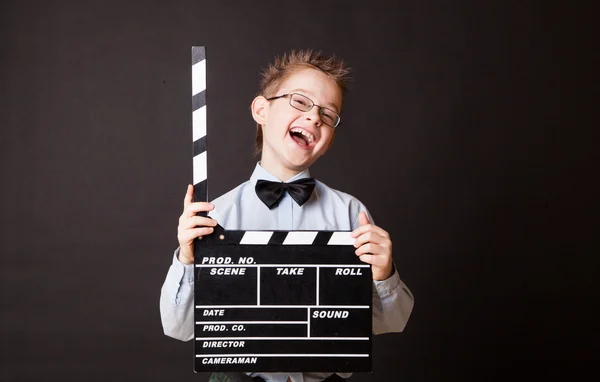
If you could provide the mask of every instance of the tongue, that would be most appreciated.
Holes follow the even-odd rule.
[[[307,146],[307,141],[302,137],[295,134],[291,134],[292,139],[297,143],[302,146]]]

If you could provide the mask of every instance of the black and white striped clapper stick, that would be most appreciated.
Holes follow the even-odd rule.
[[[194,46],[192,49],[192,127],[193,149],[193,171],[194,201],[208,201],[207,186],[207,154],[206,147],[207,125],[206,96],[206,49],[202,46]]]

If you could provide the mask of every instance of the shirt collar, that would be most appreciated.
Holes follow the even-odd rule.
[[[278,178],[263,168],[260,164],[260,162],[257,162],[256,166],[251,176],[250,181],[254,184],[256,184],[256,181],[260,179],[277,182],[281,182]],[[307,168],[290,179],[286,182],[288,183],[296,180],[310,177],[310,173],[308,168]]]

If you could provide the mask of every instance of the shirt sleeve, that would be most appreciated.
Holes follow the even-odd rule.
[[[373,305],[372,316],[372,330],[374,334],[379,334],[393,332],[402,332],[406,325],[411,314],[414,304],[414,298],[408,287],[402,282],[394,264],[394,272],[392,276],[385,280],[379,281],[373,281],[372,305]],[[351,203],[350,214],[352,218],[352,231],[358,227],[358,214],[362,211],[366,212],[370,222],[375,224],[371,215],[367,209],[360,201],[356,200],[355,203]]]
[[[161,290],[160,301],[160,311],[162,324],[165,335],[184,341],[188,341],[194,338],[194,264],[187,265],[182,263],[178,259],[179,247],[174,254],[173,261],[169,269],[165,280]]]
[[[373,306],[372,315],[372,320],[373,324],[372,328],[374,335],[391,332],[402,332],[406,326],[414,305],[414,298],[408,287],[404,284],[395,270],[392,276],[385,280],[379,281],[373,281],[373,287],[372,302]]]

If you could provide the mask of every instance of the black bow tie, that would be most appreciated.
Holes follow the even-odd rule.
[[[315,182],[314,178],[304,178],[289,183],[279,182],[275,182],[264,180],[257,180],[255,190],[259,198],[269,209],[273,209],[279,202],[283,196],[283,192],[287,190],[291,197],[295,200],[298,205],[302,206],[310,197],[315,186]]]

